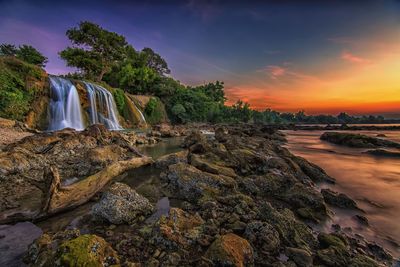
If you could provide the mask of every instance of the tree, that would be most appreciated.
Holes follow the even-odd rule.
[[[168,74],[170,74],[170,70],[166,62],[160,55],[156,53],[150,48],[145,48],[140,52],[140,56],[142,57],[144,61],[146,66],[152,69],[157,72],[160,76],[165,76]]]
[[[15,45],[11,44],[4,43],[0,45],[0,56],[16,56],[17,50],[18,50]]]
[[[42,67],[45,67],[46,63],[48,62],[47,57],[43,56],[40,52],[33,47],[29,45],[21,45],[23,46],[19,46],[19,48],[16,53],[16,57],[28,63]]]
[[[60,52],[60,56],[66,61],[68,66],[76,67],[85,73],[88,78],[92,78],[97,81],[101,81],[105,73],[111,70],[112,66],[124,58],[127,44],[125,37],[116,33],[105,30],[98,25],[88,21],[84,21],[80,23],[78,28],[75,27],[70,29],[66,32],[67,37],[71,40],[73,47],[68,47],[64,50]]]

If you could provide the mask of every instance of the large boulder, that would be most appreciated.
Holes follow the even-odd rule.
[[[0,223],[4,223],[22,220],[29,220],[41,218],[84,203],[117,176],[129,169],[138,167],[152,162],[151,158],[141,156],[127,139],[117,132],[111,132],[101,125],[95,125],[82,132],[78,132],[71,129],[67,129],[53,133],[43,133],[27,137],[18,142],[9,145],[0,152],[0,203]]]
[[[254,263],[254,259],[253,250],[249,242],[237,235],[233,234],[227,234],[221,236],[214,241],[208,249],[205,255],[205,257],[211,260],[215,265],[220,266],[236,266],[240,267],[247,266],[252,266]]]
[[[140,216],[145,215],[149,215],[153,212],[154,208],[152,204],[144,197],[138,194],[135,190],[131,188],[127,185],[122,183],[114,183],[103,195],[100,201],[92,207],[92,212],[94,216],[105,220],[113,224],[128,224],[133,222]]]

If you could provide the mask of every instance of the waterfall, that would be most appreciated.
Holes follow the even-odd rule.
[[[84,82],[88,93],[88,97],[90,102],[90,124],[103,123],[108,129],[113,130],[119,130],[124,129],[120,126],[117,115],[117,110],[115,102],[112,95],[109,91],[102,87],[88,82]]]
[[[133,107],[136,109],[140,116],[140,123],[146,124],[146,120],[143,114],[140,109],[139,109],[134,101],[130,101],[133,103]]]
[[[51,97],[50,104],[50,111],[49,130],[52,131],[60,130],[66,128],[73,128],[77,130],[83,130],[84,128],[79,97],[76,87],[69,80],[59,77],[50,76]]]

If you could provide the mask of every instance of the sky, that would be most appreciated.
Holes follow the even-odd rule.
[[[228,105],[240,99],[249,102],[252,108],[260,110],[271,108],[282,112],[304,110],[309,114],[337,114],[342,111],[355,115],[372,114],[381,114],[387,117],[400,117],[400,0],[320,1],[314,0],[248,1],[197,0],[177,1],[132,1],[124,0],[88,1],[0,0],[0,43],[31,44],[50,59],[45,69],[51,74],[61,74],[71,71],[59,57],[57,53],[71,44],[65,35],[67,29],[77,26],[80,21],[87,20],[94,22],[109,30],[123,35],[138,50],[149,46],[167,60],[173,77],[188,85],[195,85],[218,80],[224,81]]]

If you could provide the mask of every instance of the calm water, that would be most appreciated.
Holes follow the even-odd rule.
[[[356,201],[360,208],[366,211],[366,217],[369,219],[370,227],[361,227],[351,218],[355,213],[339,210],[335,210],[335,215],[332,222],[327,223],[326,227],[329,228],[331,223],[338,223],[343,226],[349,226],[353,228],[353,232],[360,233],[369,240],[374,240],[379,244],[390,250],[395,257],[400,257],[400,249],[398,244],[400,244],[400,158],[389,158],[372,156],[364,153],[366,149],[349,148],[328,143],[319,139],[319,137],[324,131],[284,131],[287,136],[288,141],[287,146],[290,150],[294,154],[305,158],[323,168],[330,176],[334,177],[338,182],[334,185],[319,185],[323,188],[329,187],[336,191],[342,192],[348,195]],[[400,142],[400,131],[356,131],[359,133],[374,136],[378,134],[385,134],[387,139]]]

